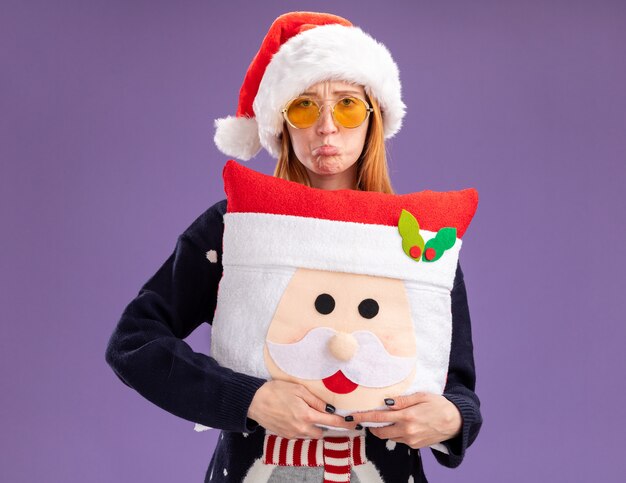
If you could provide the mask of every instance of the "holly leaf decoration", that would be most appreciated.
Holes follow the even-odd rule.
[[[439,241],[444,249],[445,250],[452,248],[456,240],[457,229],[454,227],[446,227],[442,228],[437,232],[436,237]]]
[[[398,229],[402,239],[402,247],[405,254],[415,261],[420,261],[423,253],[425,243],[423,238],[420,233],[420,229],[419,224],[415,217],[409,212],[403,209],[398,224]]]
[[[457,232],[455,227],[446,227],[440,229],[434,237],[426,242],[422,259],[426,262],[433,262],[439,259],[444,253],[444,252],[452,247],[456,241],[456,234]]]

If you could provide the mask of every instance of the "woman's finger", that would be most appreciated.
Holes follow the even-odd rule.
[[[314,423],[319,424],[325,426],[329,426],[338,427],[346,429],[354,429],[357,423],[353,422],[347,421],[342,417],[335,415],[319,413],[316,413]]]
[[[350,415],[354,424],[366,422],[375,423],[396,423],[399,419],[398,415],[391,411],[385,410],[372,410],[374,411],[369,411],[357,413]]]
[[[331,414],[334,413],[335,409],[333,406],[325,402],[321,399],[316,396],[304,386],[299,386],[297,395],[302,398],[310,407],[321,413],[327,413]]]
[[[400,396],[393,398],[389,398],[385,399],[385,403],[389,409],[396,410],[404,409],[411,406],[422,403],[429,402],[432,398],[433,394],[420,392],[408,395]]]
[[[380,439],[390,439],[401,438],[405,436],[403,430],[395,425],[391,425],[389,426],[372,428],[368,428],[370,432]]]

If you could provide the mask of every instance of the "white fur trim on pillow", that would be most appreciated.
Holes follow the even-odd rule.
[[[387,48],[357,27],[349,27],[338,25],[324,25],[302,32],[284,43],[272,59],[266,69],[253,104],[253,108],[259,128],[260,143],[273,157],[278,157],[280,150],[279,135],[282,131],[283,120],[281,110],[287,102],[298,95],[311,85],[324,80],[339,80],[365,85],[367,94],[377,99],[383,112],[384,133],[386,138],[392,137],[400,128],[406,107],[401,98],[401,87],[398,68]]]
[[[215,120],[215,126],[216,130],[214,138],[214,142],[220,151],[228,156],[232,156],[244,161],[248,160],[255,156],[260,150],[261,146],[258,133],[258,126],[256,120],[252,118],[228,116],[228,117]]]
[[[218,291],[217,304],[213,320],[211,335],[211,355],[223,366],[257,377],[269,379],[270,375],[265,365],[263,351],[268,328],[283,294],[293,275],[295,268],[265,267],[225,267]],[[246,332],[242,338],[242,330]]]
[[[389,226],[260,213],[225,213],[224,220],[225,225],[222,260],[224,267],[232,265],[253,268],[260,266],[297,267],[388,277],[410,281],[448,294],[452,289],[462,240],[457,238],[453,247],[448,250],[435,262],[414,261],[405,254],[402,248],[402,239],[396,226]],[[425,241],[435,237],[436,233],[426,230],[419,230]]]

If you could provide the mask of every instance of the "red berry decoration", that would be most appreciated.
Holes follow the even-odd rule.
[[[425,253],[424,255],[427,260],[430,261],[434,259],[436,255],[436,253],[435,249],[431,247],[431,248],[426,249]]]
[[[420,258],[421,254],[421,250],[419,246],[415,245],[411,247],[409,252],[411,257],[415,259],[416,259]]]

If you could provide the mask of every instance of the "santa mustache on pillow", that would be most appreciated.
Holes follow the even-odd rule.
[[[261,378],[286,380],[304,385],[320,399],[333,405],[340,416],[371,409],[387,409],[384,399],[417,392],[442,393],[445,386],[451,342],[451,294],[463,236],[476,210],[478,196],[474,189],[451,192],[424,191],[403,196],[351,190],[325,191],[258,173],[229,160],[223,171],[228,208],[225,214],[222,263],[224,268],[213,325],[211,355],[223,366]],[[345,437],[353,472],[373,470],[365,458],[363,432],[343,432],[330,430],[326,441],[308,442],[306,455],[319,453],[322,462],[325,445],[339,444],[332,438]],[[299,461],[304,443],[286,443],[274,435],[266,434],[265,454],[250,471],[247,481],[264,481],[261,476],[280,464],[276,444],[297,448]],[[312,444],[320,449],[308,451]]]

